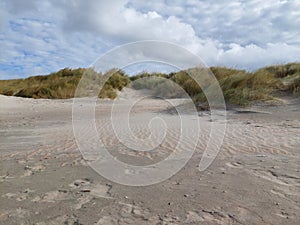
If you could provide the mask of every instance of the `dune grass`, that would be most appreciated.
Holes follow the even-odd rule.
[[[299,95],[300,91],[300,63],[292,63],[292,64],[269,66],[253,72],[248,72],[244,70],[240,70],[222,67],[211,67],[210,70],[215,76],[223,92],[224,98],[227,104],[246,106],[255,101],[263,101],[275,99],[280,91],[289,94]],[[180,71],[176,73],[164,74],[159,74],[159,76],[173,81],[182,87],[190,97],[192,97],[195,102],[200,102],[204,103],[207,101],[202,89],[203,88],[209,88],[210,82],[206,81],[204,77],[201,81],[201,73],[206,69],[192,68],[185,71]],[[144,73],[130,79],[135,81],[133,88],[140,89],[145,88],[157,91],[157,89],[165,90],[173,90],[170,88],[162,85],[162,81],[155,79],[148,79],[147,81],[137,80],[138,78],[145,77],[157,76],[157,74],[152,74]],[[200,87],[190,74],[196,75],[198,74],[202,87]],[[169,94],[169,97],[178,97],[175,91],[173,94]]]
[[[80,69],[72,69],[66,68],[57,72],[44,76],[35,76],[24,79],[6,80],[0,81],[0,94],[23,97],[34,98],[42,98],[61,99],[74,97],[79,82],[84,73],[88,78],[85,85],[81,85],[86,93],[87,90],[98,90],[99,85],[103,85],[102,83],[105,76],[109,78],[98,95],[99,98],[109,98],[113,99],[117,97],[117,90],[121,90],[130,83],[133,88],[138,89],[150,89],[154,90],[156,94],[169,98],[180,97],[183,93],[175,86],[177,85],[184,89],[187,94],[192,97],[195,102],[205,102],[206,98],[202,90],[202,88],[210,88],[206,78],[200,77],[203,69],[194,68],[184,71],[174,72],[169,74],[159,73],[151,73],[144,72],[131,77],[127,76],[123,71],[117,69],[113,69],[102,75],[90,69],[78,68]],[[253,72],[222,67],[211,67],[210,70],[215,76],[223,92],[226,103],[245,106],[254,101],[262,101],[274,99],[279,92],[293,95],[300,96],[300,63],[292,63],[284,65],[277,65],[265,67]],[[200,87],[194,79],[188,75],[192,73],[204,85]],[[173,81],[168,83],[166,80]]]
[[[212,67],[211,70],[217,79],[223,92],[226,103],[237,105],[246,106],[255,101],[262,101],[271,100],[277,98],[279,93],[284,93],[288,95],[294,94],[297,97],[300,92],[299,84],[300,78],[300,63],[293,63],[293,64],[269,66],[253,72],[248,72],[244,70],[240,70],[217,67]],[[195,95],[193,97],[195,101],[204,101],[205,97],[201,91]]]
[[[81,78],[82,78],[83,74],[87,75],[88,79],[91,79],[91,82],[87,82],[92,86],[88,87],[85,85],[86,90],[97,90],[97,88],[101,83],[102,75],[97,73],[90,69],[85,69],[81,68],[77,69],[72,69],[66,68],[54,73],[52,73],[46,76],[35,76],[24,79],[6,80],[0,81],[0,94],[22,97],[33,98],[65,99],[74,97],[76,89]],[[129,78],[121,71],[116,70],[112,70],[107,73],[114,73],[108,80],[99,94],[99,98],[109,98],[114,99],[117,95],[116,90],[120,90],[130,82]]]

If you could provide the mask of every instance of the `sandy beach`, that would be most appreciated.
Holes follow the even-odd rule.
[[[227,112],[227,126],[223,144],[218,155],[209,168],[202,172],[197,169],[209,136],[210,124],[225,124],[223,118],[212,121],[208,112],[199,112],[198,118],[202,127],[194,154],[185,166],[172,177],[162,182],[148,186],[136,187],[122,185],[111,181],[96,173],[89,165],[89,160],[84,159],[77,146],[72,127],[72,99],[62,100],[32,99],[4,96],[0,95],[1,166],[0,183],[0,223],[5,225],[16,224],[85,224],[240,224],[300,224],[300,100],[286,97],[277,105],[257,104],[249,108],[233,108]],[[132,98],[141,99],[141,93],[126,88],[117,100],[97,100],[95,122],[99,136],[105,146],[115,158],[130,164],[143,165],[153,164],[166,158],[175,148],[178,140],[178,118],[169,111],[170,104],[162,99],[144,98],[136,104],[132,110],[130,123],[133,133],[141,137],[147,137],[149,131],[145,129],[149,121],[144,119],[158,116],[172,125],[165,134],[165,141],[155,151],[127,151],[114,133],[111,123],[111,110],[113,105],[126,108]],[[192,148],[191,142],[187,138],[182,145],[187,149]],[[174,104],[180,104],[180,100],[174,99]],[[183,116],[188,120],[190,115]],[[122,114],[122,110],[116,112]]]

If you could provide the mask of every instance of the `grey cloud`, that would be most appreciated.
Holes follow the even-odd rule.
[[[200,38],[210,38],[218,40],[224,43],[230,43],[234,42],[244,45],[251,43],[261,44],[271,42],[295,42],[296,36],[299,39],[300,2],[296,0],[283,1],[275,0],[268,1],[254,0],[249,1],[237,0],[211,1],[207,0],[197,1],[165,1],[164,5],[161,1],[156,0],[146,3],[137,0],[133,0],[131,4],[139,10],[154,10],[164,16],[174,15],[187,23],[191,24]],[[174,7],[180,5],[184,8],[184,12],[177,13]],[[289,35],[281,35],[283,30]],[[288,36],[293,36],[293,39],[286,39]]]
[[[30,11],[37,10],[37,1],[35,0],[4,0],[3,2],[5,6],[6,9],[12,13],[15,14],[26,12]]]
[[[274,0],[268,1],[254,0],[250,1],[238,0],[231,1],[187,0],[166,1],[156,0],[149,1],[129,0],[104,1],[94,0],[85,1],[77,0],[28,1],[18,0],[5,0],[0,3],[1,23],[1,29],[0,43],[6,53],[0,56],[0,61],[13,66],[11,62],[17,62],[25,68],[23,73],[29,75],[38,71],[50,72],[65,66],[74,67],[87,66],[99,56],[115,46],[129,42],[143,40],[161,40],[173,42],[184,47],[200,56],[209,65],[221,65],[254,69],[269,64],[296,61],[300,61],[300,35],[298,27],[300,22],[300,2],[296,0],[284,1]],[[35,57],[21,57],[25,50]],[[12,23],[20,23],[20,28],[13,30]]]

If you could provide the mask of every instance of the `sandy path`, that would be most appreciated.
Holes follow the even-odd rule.
[[[204,112],[199,117],[201,127],[200,140],[195,153],[187,165],[176,175],[161,183],[145,187],[132,187],[120,185],[107,180],[96,173],[89,167],[77,148],[72,129],[72,100],[37,100],[0,96],[1,171],[0,220],[3,224],[156,224],[299,224],[300,194],[300,130],[299,105],[297,101],[283,106],[262,108],[269,114],[255,113],[236,113],[232,111],[228,113],[227,130],[221,150],[217,158],[207,171],[200,172],[197,168],[209,134],[209,129],[212,123],[224,123],[223,119],[211,121],[210,116]],[[165,158],[172,152],[178,140],[178,117],[164,112],[170,105],[160,99],[145,99],[133,108],[131,125],[133,133],[143,138],[149,136],[149,132],[145,127],[149,124],[143,119],[159,115],[170,124],[164,143],[154,152],[127,151],[115,135],[110,121],[111,100],[99,100],[96,109],[96,124],[99,136],[112,155],[123,161],[135,164],[152,164]],[[125,107],[129,98],[140,98],[142,94],[128,90],[115,103]],[[191,148],[191,140],[186,139],[183,144],[187,148]],[[190,115],[186,115],[187,121]]]

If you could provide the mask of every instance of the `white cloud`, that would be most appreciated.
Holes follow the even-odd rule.
[[[4,0],[3,3],[6,7],[6,9],[12,13],[21,13],[30,11],[37,10],[36,3],[38,1],[32,0],[25,0],[27,1],[19,0]]]
[[[282,30],[292,36],[300,42],[299,28],[300,16],[300,2],[296,0],[291,0],[287,1],[277,0],[264,1],[260,0],[251,0],[247,1],[241,0],[220,0],[212,1],[208,0],[194,1],[187,1],[183,0],[175,1],[168,1],[164,4],[159,0],[155,0],[146,2],[137,0],[133,0],[130,5],[138,10],[146,11],[149,10],[154,10],[158,13],[166,17],[172,15],[182,19],[183,22],[191,24],[200,38],[209,38],[218,40],[224,43],[230,43],[234,42],[243,45],[251,43],[257,43],[280,42],[284,40],[284,42],[291,42],[295,41],[282,35]],[[184,9],[184,12],[177,11],[175,7],[179,5]]]
[[[283,63],[294,62],[300,54],[300,47],[296,47],[288,45],[284,43],[274,44],[269,43],[263,48],[253,44],[248,45],[244,47],[236,44],[231,44],[230,49],[226,51],[222,51],[219,60],[219,64],[224,65],[230,65],[237,68],[242,68],[250,70],[254,68],[257,68],[272,64],[278,64]]]
[[[39,1],[30,0],[25,3],[21,0],[5,0],[0,3],[1,24],[0,44],[3,50],[0,56],[0,78],[18,77],[51,72],[67,66],[72,67],[87,66],[108,50],[117,45],[129,42],[143,40],[161,40],[170,41],[185,47],[198,55],[209,65],[222,65],[240,68],[253,69],[270,64],[294,61],[300,61],[300,35],[298,27],[300,23],[300,2],[296,0],[285,1],[279,0],[264,1],[260,0],[244,1],[245,0],[223,1],[219,0],[213,1],[204,0],[200,1],[190,0],[163,1],[157,0],[149,1],[125,0],[105,1],[93,0],[85,1],[75,0],[69,1],[65,0]]]
[[[80,1],[73,1],[73,4],[60,5],[64,8],[65,15],[64,26],[68,32],[71,31],[87,31],[99,34],[108,39],[116,41],[119,43],[149,39],[153,39],[173,41],[179,43],[186,42],[186,40],[193,41],[198,38],[197,37],[194,30],[190,24],[184,23],[178,18],[173,16],[166,18],[162,17],[161,15],[154,11],[141,12],[131,7],[126,7],[127,1],[113,1],[113,4],[105,4],[101,1],[93,0],[86,4],[86,2]]]

